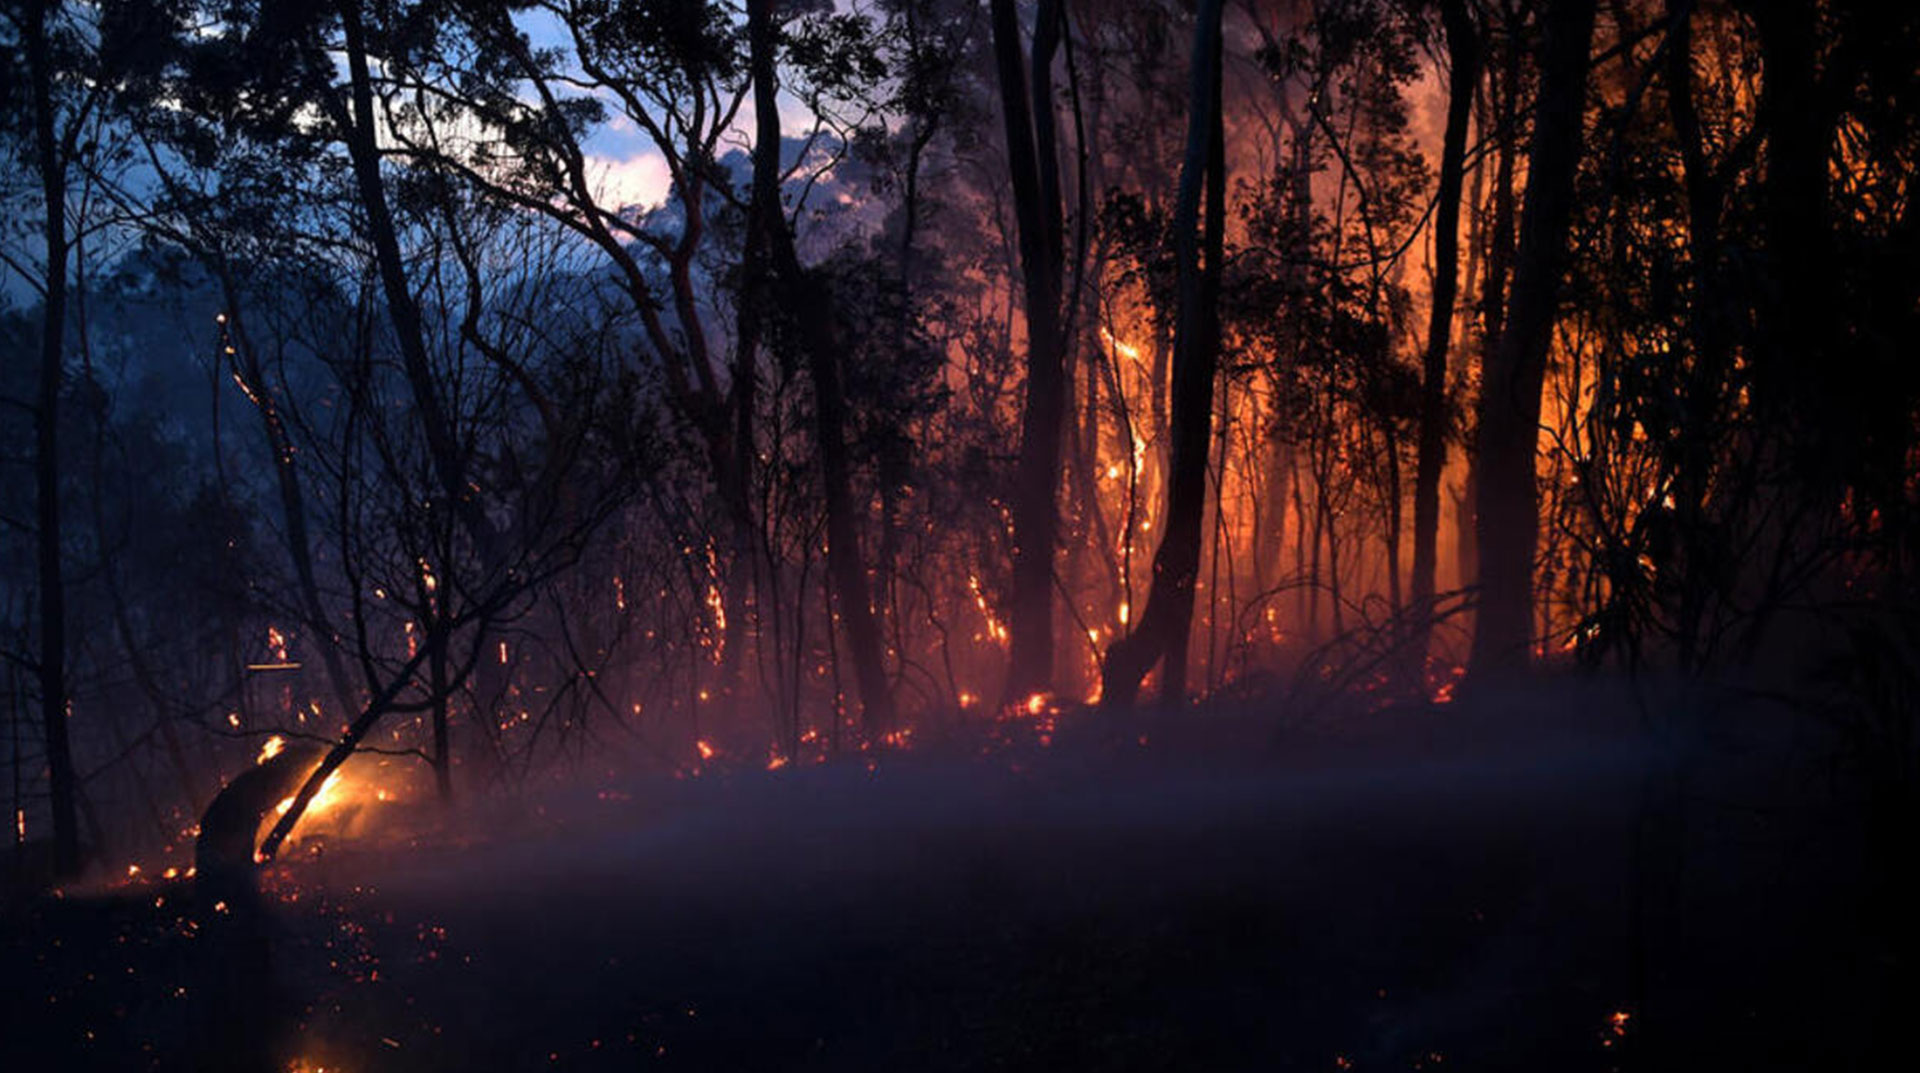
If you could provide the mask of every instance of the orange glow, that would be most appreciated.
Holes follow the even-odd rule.
[[[256,759],[256,764],[264,764],[284,751],[286,743],[283,737],[277,734],[268,738],[263,745],[261,750]]]

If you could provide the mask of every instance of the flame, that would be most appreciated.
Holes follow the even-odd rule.
[[[976,607],[985,621],[988,633],[997,643],[1006,644],[1009,640],[1009,632],[1006,626],[997,619],[986,599],[978,576],[969,574],[968,579],[968,587]]]
[[[286,743],[281,735],[276,734],[267,739],[256,759],[256,764],[264,764],[284,751]]]
[[[703,761],[710,761],[716,756],[716,750],[708,741],[701,739],[695,742],[696,749]]]
[[[704,602],[715,632],[711,644],[712,651],[711,658],[716,665],[722,661],[728,623],[723,595],[720,587],[721,571],[714,545],[710,539],[705,550],[707,581],[705,587]]]
[[[341,771],[335,770],[326,779],[310,801],[303,815],[303,820],[316,816],[340,802],[340,796],[337,792],[341,778]],[[295,796],[289,796],[276,805],[276,815],[285,815],[295,803]]]

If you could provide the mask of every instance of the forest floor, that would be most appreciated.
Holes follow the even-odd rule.
[[[286,1067],[304,1070],[844,1070],[1839,1069],[1869,1066],[1882,1046],[1889,953],[1862,916],[1869,895],[1859,822],[1795,723],[1772,714],[1719,719],[1679,766],[1628,706],[1565,685],[1472,707],[1415,708],[1298,726],[1258,707],[1122,729],[1065,720],[1054,744],[957,758],[953,747],[806,769],[713,775],[564,795],[414,847],[335,845],[272,876],[274,990],[287,1000]],[[221,1014],[195,1005],[203,955],[189,889],[163,884],[0,906],[0,1070],[202,1069]],[[1659,786],[1679,786],[1670,822],[1649,822]]]

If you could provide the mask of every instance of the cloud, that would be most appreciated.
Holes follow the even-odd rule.
[[[664,203],[670,187],[670,176],[665,160],[658,153],[648,152],[622,158],[613,158],[594,155],[587,159],[588,173],[595,195],[603,205],[653,207]]]

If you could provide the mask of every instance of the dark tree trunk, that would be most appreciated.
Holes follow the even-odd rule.
[[[1542,75],[1529,160],[1527,188],[1505,327],[1485,370],[1479,407],[1477,517],[1481,593],[1469,672],[1479,680],[1526,667],[1532,638],[1533,566],[1538,525],[1535,459],[1541,397],[1573,207],[1574,181],[1581,151],[1589,51],[1595,11],[1595,0],[1566,0],[1547,7],[1540,63]]]
[[[448,412],[427,352],[424,318],[411,290],[380,167],[376,114],[366,35],[357,4],[350,0],[339,7],[348,71],[348,103],[331,96],[324,98],[347,149],[390,320],[400,350],[404,373],[428,448],[429,460],[449,509],[470,542],[484,578],[492,581],[499,565],[497,532],[470,488],[467,461],[453,416]],[[444,681],[432,682],[436,782],[443,800],[451,796],[445,695],[453,687]],[[450,629],[430,623],[426,648],[437,672],[444,676]],[[442,596],[428,596],[429,617],[436,620],[448,614],[436,601],[449,599],[455,587],[445,582]]]
[[[1458,237],[1466,144],[1481,62],[1479,39],[1464,0],[1443,0],[1440,6],[1445,30],[1450,70],[1449,94],[1435,217],[1434,268],[1430,322],[1423,359],[1423,381],[1415,473],[1411,601],[1418,624],[1413,651],[1417,667],[1424,663],[1430,635],[1436,571],[1441,479],[1446,459],[1448,356],[1457,291]]]
[[[78,875],[80,864],[74,773],[67,723],[65,584],[62,570],[59,443],[58,430],[67,298],[67,264],[69,250],[65,212],[65,158],[56,130],[48,3],[29,5],[24,32],[32,102],[36,161],[45,211],[46,264],[38,393],[34,414],[38,583],[40,588],[40,644],[38,672],[41,688],[41,711],[50,792],[55,876],[65,879]]]
[[[1721,183],[1706,162],[1700,121],[1693,93],[1692,0],[1668,0],[1669,29],[1665,73],[1670,116],[1683,168],[1687,203],[1688,266],[1693,290],[1688,326],[1695,357],[1685,379],[1678,472],[1675,483],[1675,521],[1684,557],[1680,578],[1680,605],[1675,628],[1678,662],[1682,673],[1691,673],[1704,655],[1702,630],[1715,575],[1721,565],[1708,533],[1707,501],[1714,442],[1721,424],[1721,396],[1731,361],[1721,313]]]
[[[355,2],[340,5],[349,78],[350,107],[329,97],[334,119],[347,148],[390,319],[400,349],[404,371],[424,432],[433,469],[450,508],[468,533],[483,564],[493,565],[493,527],[468,487],[465,458],[453,420],[442,400],[426,349],[422,315],[410,287],[394,221],[380,171],[380,155],[376,138],[377,123],[365,34]]]
[[[1518,95],[1524,57],[1519,45],[1519,16],[1511,14],[1505,21],[1505,46],[1499,77],[1489,79],[1496,156],[1485,270],[1479,299],[1482,334],[1479,350],[1481,372],[1493,365],[1505,324],[1507,290],[1515,244],[1515,160],[1518,153]],[[1478,416],[1472,429],[1473,453],[1461,492],[1457,556],[1457,569],[1462,587],[1478,584],[1479,550],[1476,537],[1480,474],[1478,459]]]
[[[1177,338],[1175,342],[1171,467],[1166,525],[1156,554],[1147,605],[1136,630],[1109,647],[1102,683],[1103,704],[1123,712],[1135,703],[1142,680],[1157,662],[1163,667],[1161,701],[1168,708],[1185,703],[1187,653],[1199,559],[1211,435],[1212,397],[1219,346],[1218,300],[1224,242],[1224,136],[1221,101],[1221,0],[1203,0],[1197,13],[1192,63],[1190,119],[1174,221],[1178,278]],[[1203,191],[1206,205],[1204,238],[1197,235]]]
[[[1058,0],[1041,0],[1036,11],[1030,80],[1022,75],[1020,41],[1014,0],[991,0],[992,26],[1020,248],[1028,339],[1027,388],[1012,503],[1013,553],[1010,617],[1011,656],[1003,703],[1051,689],[1054,661],[1052,556],[1059,539],[1057,494],[1066,393],[1062,307],[1064,230],[1050,70],[1059,42],[1063,15]]]
[[[773,0],[752,0],[748,6],[751,63],[757,123],[754,158],[753,212],[759,216],[769,255],[769,293],[784,316],[792,318],[814,390],[815,436],[820,457],[827,522],[827,562],[830,584],[860,692],[864,729],[872,738],[887,733],[894,725],[894,707],[886,671],[881,634],[872,608],[852,497],[850,466],[845,442],[846,402],[841,385],[831,297],[818,279],[800,264],[778,191],[780,134],[775,67],[775,33]]]

